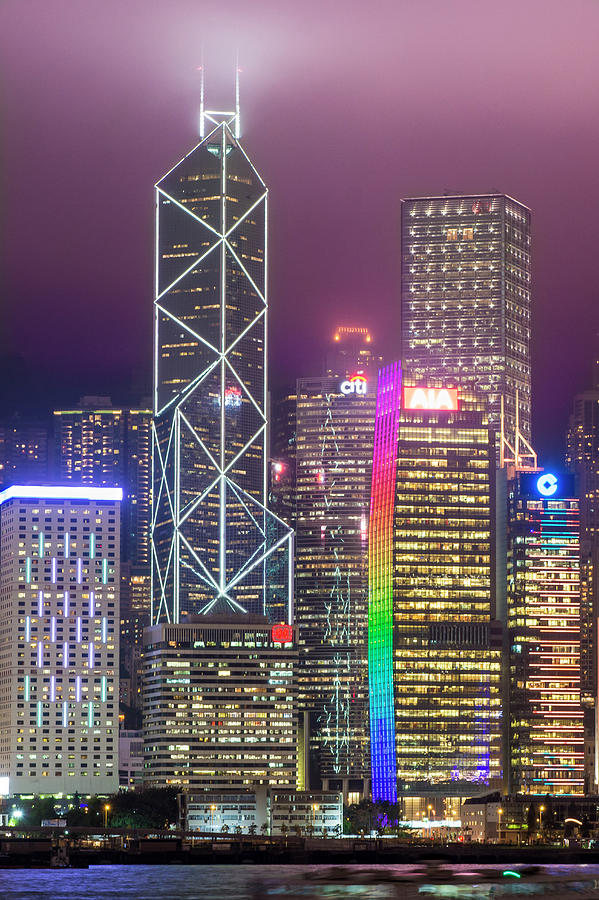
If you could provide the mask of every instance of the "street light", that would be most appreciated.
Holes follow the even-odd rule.
[[[540,813],[540,831],[541,837],[542,839],[543,827],[542,821],[543,817],[543,813],[545,810],[545,808],[542,804],[539,809]]]
[[[108,817],[108,812],[109,812],[111,808],[109,804],[105,804],[103,808],[104,812],[104,828],[107,829]]]
[[[498,808],[498,818],[499,822],[498,827],[498,842],[501,842],[501,817],[503,813],[503,809],[502,808]]]
[[[212,804],[210,807],[210,831],[213,832],[213,816],[216,809],[216,805]]]

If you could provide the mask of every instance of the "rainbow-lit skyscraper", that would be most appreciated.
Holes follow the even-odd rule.
[[[494,433],[488,426],[484,399],[449,384],[404,385],[398,363],[380,370],[375,428],[369,546],[369,656],[372,799],[395,802],[400,795],[414,804],[433,800],[437,815],[447,814],[458,798],[498,786],[501,773],[501,628],[495,621],[492,590],[493,556],[491,536],[495,460]]]
[[[267,277],[266,242],[267,188],[240,144],[239,102],[233,112],[205,112],[202,98],[200,142],[156,184],[155,347],[152,540],[153,622],[179,622],[186,614],[215,614],[225,616],[265,615],[274,622],[290,622],[292,587],[291,572],[292,530],[267,508],[267,456],[266,452],[267,404]]]

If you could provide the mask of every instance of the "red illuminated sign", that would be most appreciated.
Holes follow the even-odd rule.
[[[283,624],[273,625],[271,634],[273,642],[282,643],[291,643],[293,640],[293,630],[291,626],[281,623]]]
[[[365,395],[367,392],[367,379],[362,374],[354,374],[340,384],[340,392],[346,395],[351,394],[356,394]]]
[[[454,411],[458,409],[458,389],[452,388],[404,387],[403,394],[403,405],[405,409],[416,410],[420,409],[425,410],[443,410]]]

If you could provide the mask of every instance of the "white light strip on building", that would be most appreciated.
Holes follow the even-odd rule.
[[[123,490],[117,487],[113,488],[53,485],[13,485],[0,493],[0,504],[12,499],[53,499],[76,500],[122,501]]]

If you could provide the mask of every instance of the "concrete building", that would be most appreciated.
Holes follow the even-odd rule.
[[[305,791],[261,787],[251,790],[215,790],[198,793],[188,792],[179,795],[179,816],[180,826],[183,830],[206,832],[239,831],[245,834],[267,834],[272,836],[299,833],[304,836],[341,836],[343,832],[343,805],[342,796],[339,792]]]
[[[0,781],[3,794],[108,794],[118,788],[119,519],[120,488],[99,488],[55,485],[47,486],[13,486],[0,493],[0,737]]]
[[[265,617],[247,616],[233,620],[208,615],[187,618],[184,623],[155,625],[145,630],[143,706],[145,782],[156,786],[175,785],[192,790],[246,789],[258,785],[295,788],[297,764],[296,671],[298,654],[297,631],[287,624],[271,625]]]
[[[119,734],[119,788],[132,789],[141,786],[143,782],[144,766],[143,741],[143,731],[137,730],[120,729]]]

